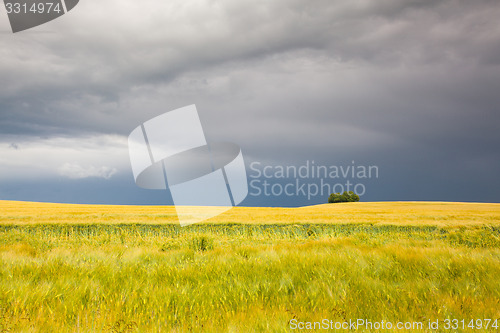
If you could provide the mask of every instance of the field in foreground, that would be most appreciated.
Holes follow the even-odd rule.
[[[237,208],[204,223],[182,228],[177,225],[174,207],[132,207],[43,204],[0,201],[0,332],[210,332],[293,331],[291,324],[329,319],[334,323],[360,319],[376,322],[407,323],[417,329],[420,322],[423,328],[410,331],[445,332],[446,320],[458,319],[459,331],[482,332],[500,332],[500,204],[427,203],[423,202],[334,204],[292,209],[280,208]],[[439,330],[428,330],[428,320],[439,320]],[[358,331],[381,331],[363,327]],[[468,327],[473,319],[475,328]]]

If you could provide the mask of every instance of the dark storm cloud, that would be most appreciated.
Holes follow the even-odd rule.
[[[115,0],[103,2],[83,2],[71,13],[42,27],[54,32],[45,34],[26,33],[0,36],[0,79],[0,134],[27,137],[82,136],[94,133],[126,135],[141,122],[171,109],[196,103],[209,139],[236,141],[243,147],[249,159],[266,160],[270,163],[295,162],[320,156],[326,161],[368,159],[386,168],[387,193],[403,184],[410,188],[427,177],[429,185],[440,179],[450,188],[460,184],[477,192],[487,184],[490,200],[499,200],[498,191],[490,190],[499,183],[495,170],[500,168],[499,146],[500,102],[500,4],[496,1],[336,1],[324,0],[302,1],[178,1],[168,2]],[[478,175],[481,184],[467,185],[463,177],[473,174]]]
[[[402,76],[396,84],[413,97],[433,81],[445,86],[435,87],[445,91],[449,101],[461,93],[486,89],[486,93],[497,88],[500,34],[496,20],[500,6],[492,1],[427,1],[383,2],[359,1],[334,2],[330,1],[224,2],[211,1],[194,4],[153,5],[151,1],[142,3],[114,1],[104,4],[86,4],[71,16],[50,26],[56,34],[2,36],[2,62],[0,69],[3,85],[0,105],[2,132],[52,133],[67,130],[107,132],[120,132],[121,122],[112,120],[115,116],[136,121],[137,117],[127,117],[140,112],[154,114],[158,111],[128,109],[120,101],[150,97],[147,89],[134,88],[148,86],[153,92],[158,85],[177,86],[181,94],[191,86],[190,82],[178,83],[187,74],[193,72],[210,79],[210,69],[218,68],[230,74],[254,68],[262,74],[254,89],[267,81],[266,74],[274,70],[273,56],[306,59],[309,55],[299,53],[306,48],[317,52],[312,61],[326,59],[324,70],[331,75],[323,84],[337,85],[336,74],[329,65],[332,59],[347,68],[362,66],[364,71],[355,71],[361,80],[375,68],[381,72],[376,80],[385,85],[396,75]],[[309,81],[295,86],[299,90],[305,90],[315,79],[314,72],[304,78],[291,65],[272,84],[280,84],[298,77]],[[492,82],[469,82],[469,76],[482,72],[488,73]],[[391,93],[376,91],[378,87],[364,87],[363,95]],[[207,86],[190,98],[202,97],[212,89]],[[267,108],[266,100],[256,104],[260,108]],[[273,112],[289,114],[290,108]],[[443,76],[455,75],[447,83]],[[321,64],[315,64],[316,70],[321,71]],[[434,97],[430,90],[424,97]],[[303,114],[304,110],[297,110],[294,114]],[[422,71],[430,74],[423,79]],[[403,104],[407,96],[400,96]],[[140,8],[141,16],[134,11]],[[351,76],[351,84],[357,84]],[[333,93],[325,89],[327,95]]]

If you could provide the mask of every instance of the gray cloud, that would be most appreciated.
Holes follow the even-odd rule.
[[[109,179],[115,174],[119,171],[115,168],[106,166],[96,167],[91,165],[85,167],[80,165],[76,163],[69,163],[67,162],[60,166],[58,169],[59,174],[65,177],[72,179],[81,179],[94,177],[98,178]]]
[[[422,172],[420,182],[429,174],[442,178],[447,187],[474,188],[471,201],[482,186],[490,189],[489,200],[499,200],[499,191],[493,189],[499,182],[495,170],[499,170],[500,76],[500,6],[497,1],[328,1],[200,1],[196,3],[112,0],[104,2],[81,2],[70,14],[36,29],[50,33],[25,32],[13,35],[1,34],[0,131],[7,141],[20,136],[25,140],[65,136],[85,138],[111,134],[124,136],[145,120],[172,109],[196,102],[209,139],[239,142],[249,158],[278,163],[314,157],[332,161],[343,159],[371,160],[385,167],[392,174],[385,181],[389,192],[401,185],[400,172],[410,178]],[[481,182],[473,186],[464,181],[464,176],[480,174]],[[428,185],[437,183],[428,175]]]

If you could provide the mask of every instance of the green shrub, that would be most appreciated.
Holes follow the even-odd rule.
[[[360,200],[359,196],[352,191],[346,192],[348,191],[344,191],[342,194],[338,193],[333,193],[329,196],[328,201],[328,203],[351,202],[357,202]]]

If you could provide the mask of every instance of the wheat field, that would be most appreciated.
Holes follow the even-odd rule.
[[[0,201],[0,332],[275,332],[308,331],[295,328],[297,323],[318,323],[326,319],[338,323],[361,319],[374,322],[422,323],[421,332],[500,332],[500,204],[429,202],[394,202],[330,204],[298,208],[252,208],[238,207],[205,222],[185,227],[178,226],[174,207],[77,205]],[[457,330],[446,330],[446,320],[457,320]],[[362,327],[357,331],[380,332],[376,328]],[[428,322],[439,322],[438,330],[428,328]],[[395,328],[381,331],[400,331]]]

